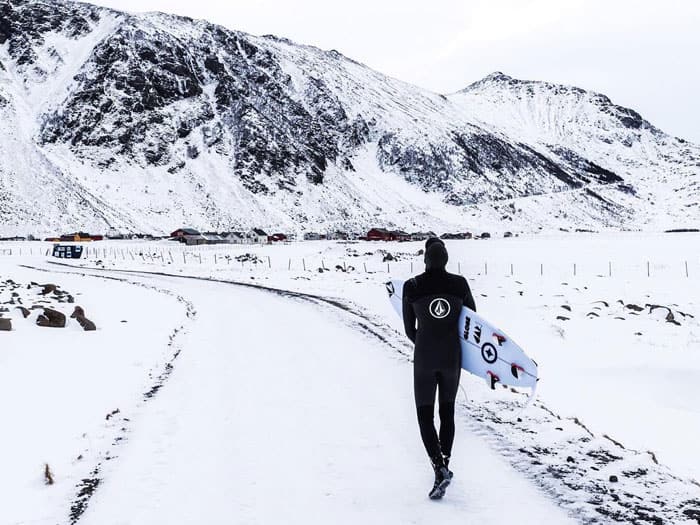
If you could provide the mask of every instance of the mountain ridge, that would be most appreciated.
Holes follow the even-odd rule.
[[[129,14],[81,3],[0,0],[0,60],[0,111],[11,125],[0,137],[0,155],[8,160],[0,168],[0,230],[82,228],[167,232],[180,223],[207,229],[259,226],[282,229],[364,228],[377,225],[422,229],[506,228],[525,231],[562,228],[651,228],[697,224],[698,146],[662,133],[632,110],[614,105],[607,97],[577,88],[514,79],[498,71],[451,95],[441,95],[386,76],[333,50],[326,51],[276,36],[255,36],[199,20],[159,13]],[[59,193],[40,209],[31,206],[38,192],[26,190],[39,180]],[[647,193],[664,202],[650,204]],[[43,165],[41,174],[27,167]]]

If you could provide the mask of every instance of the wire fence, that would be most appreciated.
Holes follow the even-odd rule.
[[[379,253],[371,255],[323,254],[307,255],[291,254],[286,256],[282,253],[287,247],[277,245],[275,251],[269,255],[263,254],[257,245],[225,245],[201,246],[138,244],[130,244],[123,246],[84,246],[82,259],[116,265],[135,266],[139,265],[184,268],[195,266],[251,272],[322,272],[337,271],[356,273],[380,273],[401,277],[420,273],[424,267],[421,256],[402,256],[385,261]],[[448,263],[448,271],[468,276],[485,276],[536,277],[564,279],[575,277],[600,277],[695,278],[700,275],[700,260],[603,260],[593,257],[582,261],[550,260],[543,262],[533,260],[509,261],[501,259],[491,260],[453,260]],[[0,258],[50,257],[53,247],[24,245],[0,249]]]

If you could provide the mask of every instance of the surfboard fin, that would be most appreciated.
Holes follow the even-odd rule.
[[[395,293],[395,291],[393,283],[390,281],[385,283],[385,286],[390,297],[394,295]]]
[[[524,368],[519,365],[515,363],[511,363],[511,374],[512,374],[514,378],[519,379],[520,377],[520,372],[525,372]]]
[[[497,375],[490,371],[488,371],[487,374],[487,381],[489,385],[492,390],[495,390],[495,385],[500,382],[500,378]]]

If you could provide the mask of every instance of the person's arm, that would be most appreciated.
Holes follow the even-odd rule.
[[[465,288],[466,288],[465,294],[463,300],[463,305],[472,310],[476,312],[476,307],[474,299],[468,283],[466,279],[464,279]]]
[[[409,339],[415,344],[416,336],[416,319],[412,304],[411,303],[411,294],[413,287],[410,280],[404,283],[402,294],[402,309],[404,326],[405,332]]]

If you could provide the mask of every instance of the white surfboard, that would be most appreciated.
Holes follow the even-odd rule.
[[[536,362],[527,356],[520,346],[519,346],[502,331],[496,328],[475,312],[464,306],[460,312],[459,325],[463,369],[486,380],[492,389],[498,384],[532,389],[531,400],[533,399],[538,379],[538,368]],[[402,318],[402,304],[403,280],[393,280],[386,283],[390,301],[397,314]]]

